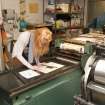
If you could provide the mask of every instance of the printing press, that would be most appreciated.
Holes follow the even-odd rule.
[[[103,45],[94,45],[94,53],[88,58],[86,63],[83,69],[84,69],[84,75],[82,76],[81,83],[81,94],[78,96],[74,96],[75,101],[75,105],[104,105],[105,103],[105,80],[104,75],[105,77],[105,70],[104,72],[105,66],[105,46]]]
[[[53,47],[51,46],[48,54],[41,58],[40,60],[43,64],[44,61],[44,64],[42,70],[38,72],[25,68],[27,67],[21,66],[18,68],[17,69],[18,65],[17,64],[15,65],[14,66],[12,70],[2,70],[4,71],[0,73],[0,98],[0,105],[47,105],[73,105],[74,103],[73,95],[80,94],[80,90],[81,76],[82,72],[81,67],[84,67],[87,60],[93,53],[93,42],[88,42],[86,41],[87,44],[78,43],[70,42],[59,40],[55,40],[54,46]]]
[[[44,63],[42,70],[38,72],[33,70],[27,69],[26,67],[22,66],[18,67],[20,68],[15,67],[19,65],[14,65],[12,70],[3,70],[0,74],[0,105],[45,105],[69,105],[74,103],[73,97],[75,93],[76,94],[80,93],[80,82],[81,74],[80,63],[81,55],[83,55],[84,51],[84,47],[79,45],[77,45],[73,44],[79,49],[77,51],[74,47],[74,49],[71,48],[71,44],[68,44],[66,46],[60,43],[58,43],[59,45],[64,47],[57,47],[57,45],[55,42],[55,46],[50,48],[50,49],[49,53],[40,59],[41,62],[45,62]],[[70,48],[70,49],[68,50],[65,48]],[[70,47],[68,47],[68,45],[70,46]]]
[[[78,37],[70,39],[68,39],[64,40],[68,43],[80,45],[84,46],[84,52],[81,57],[81,69],[84,73],[84,74],[81,79],[81,94],[79,96],[75,95],[74,98],[74,104],[77,105],[104,105],[105,103],[105,86],[104,88],[105,81],[104,77],[105,59],[105,41],[104,43],[105,36],[103,34],[90,33],[81,35]]]

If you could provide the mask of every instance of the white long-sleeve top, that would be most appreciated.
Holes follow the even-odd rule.
[[[24,31],[26,32],[22,32],[19,36],[15,44],[14,45],[12,55],[13,59],[15,57],[22,63],[27,67],[31,69],[33,69],[33,67],[22,55],[23,51],[29,42],[31,36],[32,37],[32,35],[33,35],[31,31]],[[32,45],[31,48],[32,50]],[[33,39],[34,38],[32,38],[32,39]],[[29,49],[30,49],[30,48],[29,47]]]

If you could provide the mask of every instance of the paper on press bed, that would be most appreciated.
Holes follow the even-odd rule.
[[[64,65],[58,63],[52,62],[47,62],[49,63],[45,63],[39,68],[39,72],[40,71],[44,73],[48,73],[60,68],[62,68]]]
[[[32,70],[28,69],[29,70],[26,70],[19,72],[20,75],[27,79],[31,79],[32,78],[40,75],[40,74]]]

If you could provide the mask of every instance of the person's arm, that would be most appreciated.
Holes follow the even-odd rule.
[[[39,65],[40,64],[39,60],[39,56],[35,56],[36,65]]]
[[[28,44],[30,36],[30,32],[26,32],[28,31],[21,33],[16,42],[14,45],[13,52],[12,53],[12,57],[16,57],[22,64],[31,69],[34,69],[32,65],[22,56],[23,51],[27,44]]]
[[[19,61],[27,67],[31,69],[34,69],[34,67],[26,60],[25,59],[22,55],[19,54],[16,56]]]

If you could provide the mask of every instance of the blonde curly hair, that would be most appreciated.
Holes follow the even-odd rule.
[[[48,28],[44,27],[45,28],[40,28],[36,29],[34,33],[35,33],[34,40],[33,51],[33,55],[34,57],[39,56],[39,57],[44,55],[45,54],[49,51],[49,45],[52,40],[52,33]]]

